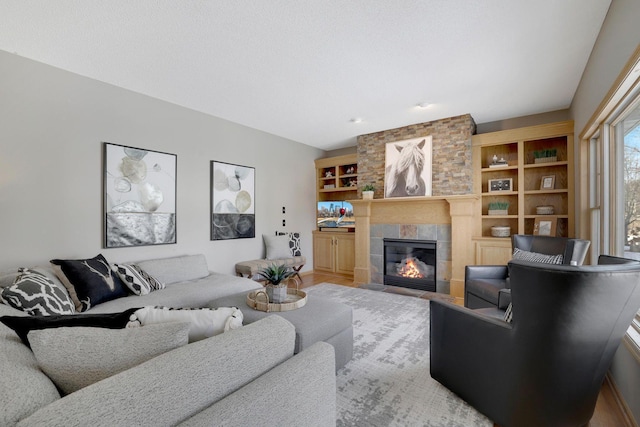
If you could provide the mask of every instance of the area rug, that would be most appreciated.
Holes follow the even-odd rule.
[[[353,307],[354,347],[354,358],[337,373],[337,426],[368,426],[377,427],[390,426],[469,427],[484,426],[493,427],[493,423],[429,376],[429,301],[418,298],[324,283],[304,289],[310,297],[319,296],[340,302]]]

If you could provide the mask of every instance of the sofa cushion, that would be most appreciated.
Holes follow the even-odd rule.
[[[54,382],[63,393],[68,394],[137,365],[158,355],[187,344],[188,340],[189,323],[168,323],[116,330],[90,327],[66,327],[31,331],[28,336],[32,350],[42,371]]]
[[[163,284],[170,284],[185,281],[196,280],[210,275],[205,256],[199,253],[198,255],[191,255],[142,261],[136,263],[142,270],[154,277]]]
[[[221,307],[216,309],[204,308],[179,308],[177,309],[165,307],[144,307],[134,312],[130,318],[132,322],[137,322],[143,326],[155,324],[160,324],[168,322],[188,322],[190,326],[189,331],[189,342],[194,342],[235,329],[242,327],[243,321],[243,314],[237,307]]]
[[[73,314],[75,311],[75,307],[67,292],[54,284],[53,281],[41,273],[25,268],[20,268],[19,273],[15,280],[13,285],[3,288],[0,294],[0,300],[6,304],[32,315]]]
[[[272,260],[291,257],[291,253],[289,245],[289,237],[286,235],[276,235],[278,236],[263,235],[263,238],[266,250],[266,259]]]
[[[552,264],[563,264],[563,254],[551,255],[544,254],[533,252],[525,251],[515,247],[513,254],[513,259],[517,259],[525,261]]]
[[[19,421],[34,413],[39,409],[47,406],[53,402],[60,399],[60,395],[54,384],[39,368],[33,353],[25,346],[11,329],[0,323],[0,402],[0,426],[13,426]],[[20,316],[31,317],[26,314],[4,304],[0,304],[0,316],[16,314]]]
[[[121,313],[97,314],[57,315],[48,316],[44,317],[40,316],[4,316],[0,317],[0,321],[16,332],[25,345],[30,346],[27,335],[31,330],[37,330],[70,326],[76,326],[95,327],[113,329],[120,329],[126,327],[132,313],[139,309],[139,307],[129,309]]]
[[[105,258],[100,254],[90,259],[65,260],[55,259],[50,261],[56,274],[67,289],[71,298],[74,302],[77,311],[81,312],[89,309],[94,306],[106,301],[126,296],[129,292],[116,273],[114,273]]]

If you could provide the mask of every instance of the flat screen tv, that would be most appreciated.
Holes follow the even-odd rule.
[[[355,219],[353,213],[353,207],[349,202],[343,201],[324,201],[318,202],[317,211],[317,225],[321,228],[351,228],[355,227]]]

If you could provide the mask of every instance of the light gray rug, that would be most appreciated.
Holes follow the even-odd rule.
[[[338,417],[337,426],[401,426],[460,427],[493,426],[492,422],[429,376],[429,301],[412,297],[324,283],[304,289],[311,296],[316,295],[335,300],[353,307],[354,321],[354,358],[337,373],[337,403]]]

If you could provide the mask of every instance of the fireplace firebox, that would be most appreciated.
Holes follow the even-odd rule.
[[[384,284],[435,292],[436,288],[436,251],[437,245],[436,241],[424,240],[398,239],[391,239],[383,238],[384,250]]]

